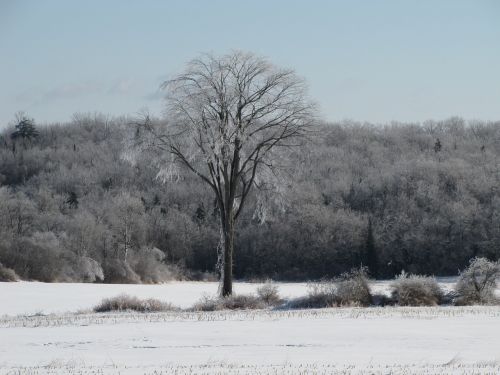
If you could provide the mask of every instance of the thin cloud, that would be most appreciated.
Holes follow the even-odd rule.
[[[49,100],[58,99],[75,98],[88,95],[90,94],[101,93],[103,89],[102,85],[94,82],[84,82],[80,83],[73,83],[61,85],[54,88],[48,91],[43,94],[43,98]]]
[[[93,95],[109,95],[109,96],[130,94],[134,89],[136,85],[134,81],[128,77],[124,79],[119,79],[106,83],[99,83],[95,81],[88,81],[67,83],[59,85],[47,90],[43,90],[35,88],[22,92],[16,96],[16,101],[25,103],[28,102],[39,104],[62,99],[73,99]]]
[[[107,94],[115,95],[116,94],[127,94],[133,91],[136,85],[134,80],[129,78],[125,78],[127,79],[122,79],[118,80],[111,85],[107,91]]]
[[[145,99],[149,101],[157,101],[163,99],[163,98],[165,94],[161,89],[157,89],[156,91],[152,92],[149,93],[144,96],[144,100]]]

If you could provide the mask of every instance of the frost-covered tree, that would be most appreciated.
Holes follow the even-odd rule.
[[[497,284],[496,280],[500,275],[500,266],[499,262],[492,262],[485,258],[472,258],[470,262],[469,266],[462,272],[456,286],[456,291],[458,294],[457,304],[461,304],[465,305],[478,303],[485,304],[499,302],[495,295],[495,291]]]
[[[275,178],[280,149],[298,144],[298,139],[305,135],[312,120],[313,104],[307,99],[305,83],[291,70],[277,68],[265,59],[248,53],[234,52],[224,56],[204,55],[190,62],[185,71],[162,85],[167,92],[166,122],[155,122],[148,117],[137,125],[135,142],[136,150],[141,150],[154,148],[161,151],[156,159],[162,161],[159,177],[167,179],[177,175],[177,166],[187,168],[209,186],[215,195],[220,215],[221,241],[221,295],[227,296],[232,294],[233,263],[233,253],[235,237],[235,226],[253,187],[265,186],[280,189],[280,181],[269,181]]]

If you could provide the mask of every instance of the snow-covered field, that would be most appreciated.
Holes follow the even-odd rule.
[[[377,374],[496,374],[500,373],[500,307],[364,308],[345,308],[287,311],[248,311],[201,313],[158,313],[150,314],[128,313],[119,314],[63,313],[90,308],[103,298],[124,292],[141,297],[154,297],[185,307],[195,302],[204,294],[214,294],[217,289],[216,283],[174,283],[156,286],[22,283],[0,283],[0,374],[226,374],[360,374],[364,373]],[[280,293],[285,296],[304,295],[307,289],[305,284],[280,284]],[[249,293],[259,285],[239,283],[235,286],[238,293]],[[381,282],[373,286],[376,291],[387,291],[387,283]],[[452,280],[443,280],[444,286],[450,288]]]

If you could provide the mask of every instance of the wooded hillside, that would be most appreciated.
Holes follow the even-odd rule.
[[[458,117],[442,121],[430,121],[420,124],[373,125],[348,122],[318,125],[315,136],[302,148],[297,148],[283,167],[289,176],[289,183],[284,188],[284,205],[252,198],[241,220],[235,247],[235,277],[301,280],[331,277],[361,264],[368,266],[373,276],[388,277],[405,270],[412,273],[442,275],[457,274],[475,255],[497,260],[500,256],[500,123],[466,122]],[[214,272],[219,238],[217,211],[210,194],[198,179],[186,172],[163,184],[156,177],[158,169],[146,160],[133,165],[123,159],[124,138],[130,130],[129,120],[122,118],[111,119],[101,115],[76,115],[72,123],[37,126],[38,135],[28,138],[12,127],[5,128],[0,139],[0,263],[14,270],[21,278],[49,281],[155,282],[182,277],[203,278],[203,272]],[[264,219],[258,206],[269,208]]]

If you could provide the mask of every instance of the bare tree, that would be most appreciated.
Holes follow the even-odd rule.
[[[158,177],[168,178],[176,174],[176,166],[182,166],[194,173],[209,186],[215,195],[220,213],[221,243],[221,295],[232,295],[233,255],[236,223],[243,209],[252,188],[262,186],[266,175],[270,176],[275,169],[277,157],[280,149],[298,144],[298,139],[304,136],[312,122],[314,106],[307,98],[305,83],[291,70],[277,68],[264,59],[248,53],[234,52],[221,57],[206,54],[191,61],[184,72],[163,84],[167,94],[166,122],[155,122],[148,116],[138,124],[134,144],[138,150],[155,148],[161,151],[159,155],[163,163]]]

